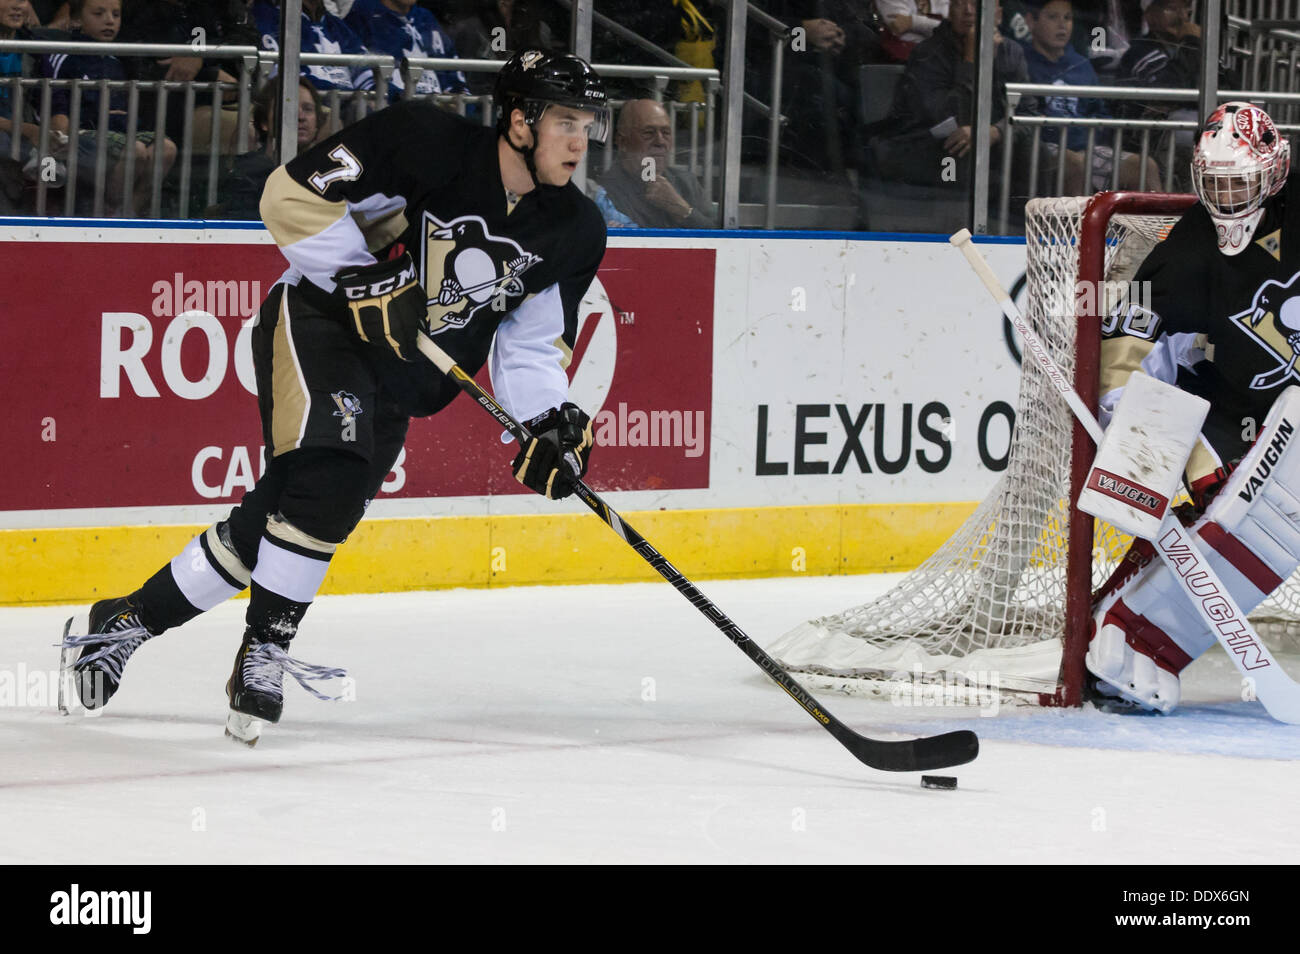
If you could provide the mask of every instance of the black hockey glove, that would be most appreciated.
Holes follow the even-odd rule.
[[[524,445],[514,459],[512,467],[516,479],[531,490],[551,499],[561,499],[573,493],[575,480],[585,475],[594,443],[591,420],[581,409],[567,401],[558,409],[553,409],[526,423],[533,438]],[[579,468],[576,475],[566,457],[571,454]]]
[[[347,302],[355,333],[364,342],[392,350],[401,360],[412,361],[416,360],[418,336],[425,325],[428,307],[427,295],[418,280],[418,271],[408,251],[395,259],[342,270],[333,277]]]

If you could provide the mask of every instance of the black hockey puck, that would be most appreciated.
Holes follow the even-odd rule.
[[[957,789],[957,778],[946,776],[923,775],[921,778],[921,787],[930,789],[953,790]]]

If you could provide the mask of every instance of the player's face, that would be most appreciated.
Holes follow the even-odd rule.
[[[1231,214],[1251,207],[1257,199],[1262,186],[1258,178],[1249,176],[1206,176],[1204,184],[1205,192],[1211,203],[1225,214]]]
[[[81,29],[84,34],[98,41],[109,42],[116,38],[120,28],[121,16],[121,0],[87,0],[81,15]]]
[[[550,106],[533,126],[536,143],[534,158],[538,180],[544,184],[562,186],[569,182],[587,151],[589,135],[595,120],[594,112],[569,107]]]

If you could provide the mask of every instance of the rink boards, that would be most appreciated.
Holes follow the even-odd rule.
[[[1019,372],[998,311],[944,237],[837,236],[820,233],[693,233],[689,236],[617,232],[584,304],[571,372],[571,397],[593,415],[599,445],[588,482],[686,573],[695,578],[881,571],[912,567],[936,547],[988,491],[1005,465]],[[250,316],[285,267],[262,228],[53,225],[43,221],[0,228],[12,266],[0,294],[0,352],[11,408],[9,455],[0,489],[0,603],[76,601],[133,588],[205,525],[226,513],[260,473],[262,450],[249,349]],[[514,483],[498,426],[474,405],[460,399],[439,416],[414,422],[404,452],[361,525],[333,561],[324,592],[650,579],[654,573],[581,504],[538,499]],[[1008,287],[1023,272],[1024,245],[989,241],[983,249]]]

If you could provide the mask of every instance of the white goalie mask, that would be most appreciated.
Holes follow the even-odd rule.
[[[1236,255],[1248,245],[1263,215],[1265,202],[1284,187],[1290,166],[1290,145],[1277,130],[1272,120],[1263,109],[1245,102],[1229,102],[1220,106],[1207,120],[1196,145],[1191,165],[1192,181],[1196,194],[1215,222],[1220,251],[1227,255]]]

